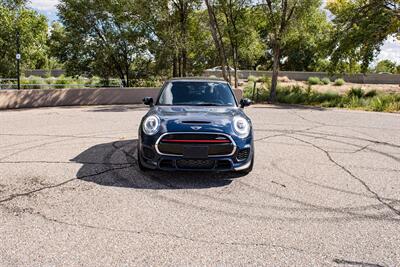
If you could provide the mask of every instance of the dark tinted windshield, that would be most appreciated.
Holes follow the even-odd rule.
[[[236,106],[235,98],[228,84],[217,82],[208,82],[186,81],[177,81],[175,82],[169,82],[165,87],[159,99],[158,104],[161,105],[183,105],[206,106]]]

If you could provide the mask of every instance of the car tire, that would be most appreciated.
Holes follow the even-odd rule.
[[[145,167],[142,163],[140,151],[139,146],[137,149],[137,160],[138,166],[140,171],[145,172],[149,170],[149,169]]]
[[[252,172],[254,164],[254,157],[253,155],[250,166],[248,168],[241,171],[239,173],[246,175],[250,173],[251,172]]]

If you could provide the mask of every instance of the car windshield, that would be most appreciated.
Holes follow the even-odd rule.
[[[169,82],[164,88],[158,102],[159,105],[179,105],[202,106],[236,106],[236,102],[233,93],[228,84],[219,82],[209,82],[187,81],[177,81],[173,82]]]

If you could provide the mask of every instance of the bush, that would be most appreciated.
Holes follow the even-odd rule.
[[[298,86],[294,86],[290,87],[277,87],[277,99],[279,103],[296,104],[311,105],[325,107],[337,107],[369,110],[378,111],[395,112],[400,111],[400,94],[382,94],[372,97],[367,97],[363,90],[360,88],[353,88],[343,95],[341,95],[336,92],[321,92],[311,89],[311,86],[305,89]]]
[[[364,96],[364,97],[369,98],[371,98],[377,96],[377,91],[375,90],[371,90],[367,92]]]
[[[317,77],[309,77],[308,79],[308,83],[311,85],[316,85],[321,83],[321,80]]]
[[[340,79],[336,79],[334,82],[334,85],[339,86],[341,86],[345,84],[345,83],[344,79],[338,78]]]
[[[370,106],[373,111],[384,111],[386,107],[386,103],[383,99],[379,97],[376,97],[372,99],[370,103]]]
[[[60,89],[67,88],[67,85],[70,84],[70,79],[66,77],[63,75],[62,75],[56,79],[55,82],[54,88]]]
[[[250,82],[254,82],[258,80],[258,77],[256,77],[252,75],[251,75],[249,76],[248,77],[248,81]]]
[[[331,83],[330,79],[326,77],[322,79],[321,82],[325,85],[327,85]]]
[[[45,83],[43,78],[36,76],[30,76],[29,79],[30,87],[29,85],[30,89],[44,89],[44,83]]]
[[[361,88],[351,88],[346,94],[349,98],[356,97],[356,98],[360,98],[364,97],[365,93],[363,89]]]

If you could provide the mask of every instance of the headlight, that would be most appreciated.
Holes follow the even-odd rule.
[[[248,136],[250,133],[250,127],[249,123],[245,118],[238,116],[239,117],[234,117],[233,122],[233,126],[234,130],[237,134],[239,137],[244,138],[248,137]]]
[[[143,130],[146,135],[154,135],[159,131],[160,125],[160,119],[156,116],[152,115],[148,117],[147,117],[144,122],[143,125]]]

